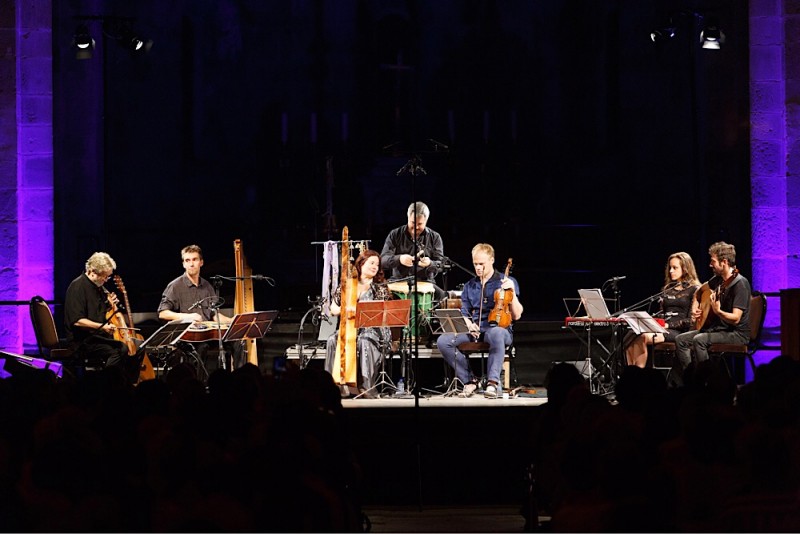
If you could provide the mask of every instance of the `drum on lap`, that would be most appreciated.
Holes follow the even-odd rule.
[[[415,332],[417,322],[422,326],[427,326],[432,313],[433,305],[434,287],[431,282],[418,281],[416,285],[416,293],[413,293],[413,287],[409,291],[409,284],[406,282],[394,282],[387,285],[388,289],[399,299],[412,300],[411,306],[412,311],[409,323],[410,332]]]

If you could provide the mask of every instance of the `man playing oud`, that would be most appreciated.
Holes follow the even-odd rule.
[[[692,318],[697,324],[706,312],[705,320],[699,329],[679,334],[676,338],[676,356],[682,369],[686,369],[692,361],[692,353],[697,364],[709,359],[708,349],[710,345],[719,343],[748,344],[750,335],[749,314],[751,291],[750,282],[739,273],[736,264],[735,246],[722,242],[716,242],[709,247],[710,265],[714,275],[705,288],[701,287],[696,293],[704,302],[695,300],[692,311]],[[709,308],[705,311],[703,304],[707,299]]]

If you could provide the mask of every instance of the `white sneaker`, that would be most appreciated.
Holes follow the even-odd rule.
[[[489,383],[486,387],[484,391],[484,397],[487,398],[497,398],[497,386],[491,383]]]
[[[463,389],[462,393],[464,397],[471,397],[474,393],[477,388],[477,384],[475,383],[470,382],[465,385]]]

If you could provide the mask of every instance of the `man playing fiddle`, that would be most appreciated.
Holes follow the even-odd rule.
[[[102,361],[106,367],[122,366],[128,353],[127,346],[120,341],[114,339],[116,328],[112,314],[119,304],[117,295],[102,287],[116,268],[116,264],[109,254],[102,252],[96,252],[89,257],[85,264],[85,271],[70,283],[66,292],[64,304],[65,325],[68,341],[84,359]]]
[[[683,370],[692,362],[692,352],[697,363],[709,360],[708,350],[710,345],[718,343],[748,344],[750,335],[749,314],[751,291],[750,282],[736,270],[735,246],[722,242],[716,242],[709,247],[710,263],[714,276],[707,284],[712,291],[704,293],[710,298],[710,308],[705,322],[700,329],[679,334],[676,338],[676,357]],[[692,310],[692,319],[698,321],[702,316],[703,312],[700,301],[695,300]],[[696,294],[703,293],[699,289]]]
[[[466,318],[470,333],[449,333],[440,335],[437,341],[437,345],[446,363],[455,370],[456,377],[464,383],[463,395],[467,397],[471,396],[477,388],[478,381],[470,369],[468,358],[457,348],[461,343],[473,341],[482,341],[489,344],[487,363],[487,384],[484,394],[486,398],[496,398],[500,388],[500,376],[506,349],[513,341],[512,323],[504,327],[489,320],[494,308],[495,293],[503,292],[505,312],[510,314],[510,322],[518,320],[523,312],[523,306],[519,299],[519,286],[517,280],[494,270],[494,249],[490,244],[478,243],[472,250],[472,260],[476,276],[468,281],[463,287],[461,313]]]

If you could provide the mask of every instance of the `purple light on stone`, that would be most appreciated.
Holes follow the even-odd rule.
[[[46,1],[39,3],[19,3],[14,45],[16,60],[13,86],[4,87],[6,98],[13,99],[17,110],[14,126],[8,130],[15,138],[4,140],[3,146],[13,147],[16,163],[13,174],[3,185],[2,199],[6,205],[15,206],[16,213],[5,218],[2,225],[9,225],[6,233],[13,241],[0,251],[0,266],[6,275],[0,295],[1,299],[20,301],[21,305],[3,307],[0,334],[0,346],[10,352],[20,354],[38,351],[26,301],[37,294],[48,300],[53,300],[53,171],[52,76],[41,74],[44,66],[47,73],[51,73],[52,55],[52,42],[50,18],[51,4]]]

